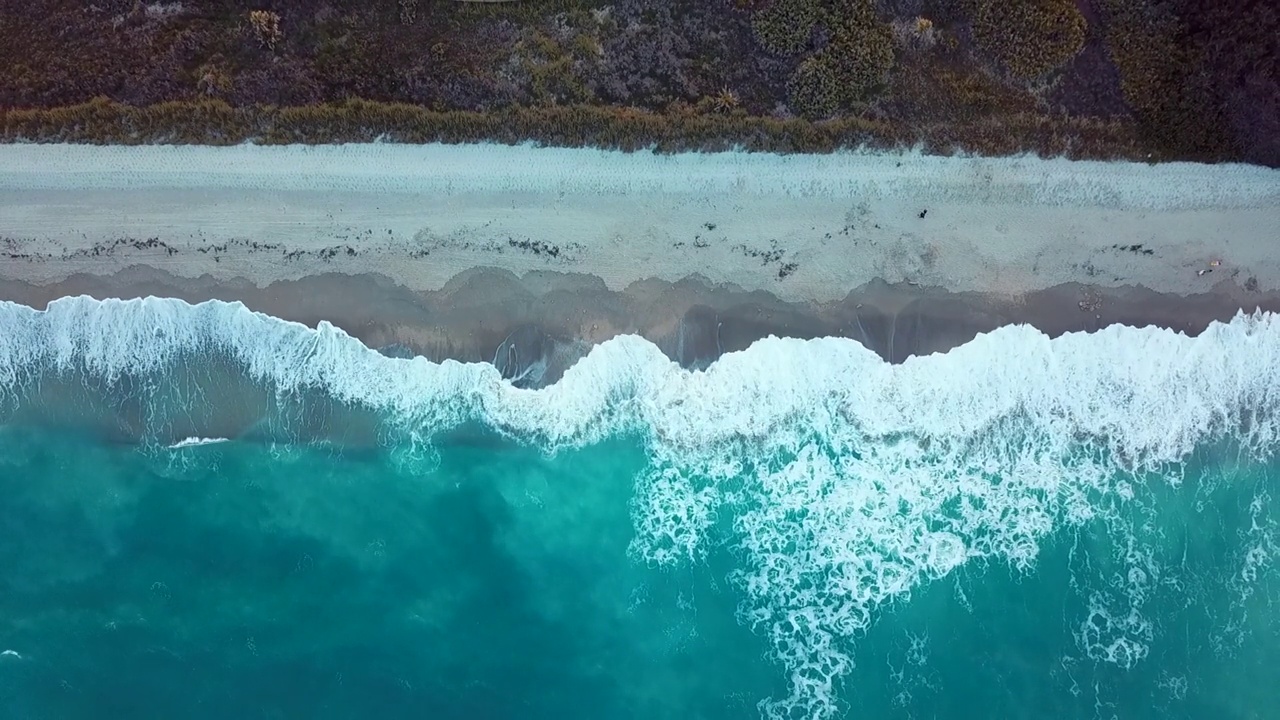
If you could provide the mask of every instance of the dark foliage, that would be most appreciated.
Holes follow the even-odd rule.
[[[1112,58],[1120,71],[1125,98],[1137,116],[1150,144],[1161,157],[1180,157],[1206,160],[1230,156],[1230,145],[1226,136],[1221,107],[1214,102],[1208,74],[1203,71],[1202,54],[1189,40],[1186,26],[1170,7],[1143,0],[1106,0],[1108,19],[1107,44]]]
[[[1083,50],[1062,68],[1045,99],[1058,111],[1077,116],[1117,117],[1130,114],[1122,91],[1120,73],[1109,58],[1102,28],[1091,25],[1089,38]]]
[[[779,152],[823,152],[852,147],[901,148],[919,145],[935,153],[1007,154],[1026,150],[1078,158],[1136,158],[1142,153],[1125,123],[1018,115],[995,121],[941,124],[911,128],[853,118],[818,122],[729,114],[660,113],[592,106],[520,107],[484,113],[461,111],[435,112],[416,105],[356,101],[294,108],[236,107],[214,99],[137,108],[101,98],[82,105],[50,109],[0,111],[0,141],[77,142],[108,144],[170,143],[234,144],[249,141],[267,144],[388,141],[413,143],[494,141],[513,144],[534,140],[548,146],[590,146],[632,151],[650,148],[659,152],[744,150]]]
[[[828,118],[836,114],[846,102],[845,89],[840,82],[835,65],[830,54],[823,52],[803,61],[789,79],[788,89],[790,105],[804,117],[812,119],[821,119]]]
[[[573,0],[530,0],[497,4],[426,0],[93,0],[0,0],[0,102],[7,138],[134,142],[216,142],[357,139],[388,134],[403,141],[535,138],[553,144],[675,148],[729,147],[805,151],[869,142],[884,145],[919,142],[938,151],[1013,152],[1027,148],[1078,155],[1254,161],[1280,166],[1280,4],[1269,0]],[[279,36],[266,43],[248,16],[255,9],[279,16]]]
[[[786,63],[755,55],[749,13],[737,11],[728,0],[620,0],[610,5],[598,32],[600,51],[598,60],[588,66],[587,81],[597,97],[604,102],[659,109],[676,101],[693,102],[727,88],[740,98],[744,107],[757,113],[773,109],[787,71]]]
[[[807,49],[810,45],[815,25],[819,22],[821,13],[820,0],[777,0],[755,15],[752,24],[756,39],[762,48],[771,53],[782,56],[790,56],[798,54]]]
[[[1280,4],[1272,0],[1183,0],[1179,15],[1187,21],[1187,39],[1197,48],[1210,87],[1226,121],[1232,144],[1236,153],[1249,160],[1280,167]]]
[[[1063,65],[1082,49],[1085,41],[1087,23],[1075,0],[975,0],[973,27],[975,40],[984,51],[997,59],[1016,76],[1030,78],[1041,76]]]
[[[874,95],[887,78],[894,61],[893,39],[889,28],[877,14],[871,0],[775,0],[755,13],[753,23],[756,42],[765,52],[777,56],[807,55],[796,65],[787,82],[787,96],[790,109],[804,117],[815,119],[828,118],[847,111]]]

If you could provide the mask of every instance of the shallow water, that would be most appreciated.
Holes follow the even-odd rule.
[[[1280,580],[1275,448],[1280,323],[1267,315],[1215,326],[1198,339],[1126,327],[1050,341],[1029,328],[1007,328],[949,353],[890,367],[851,341],[764,341],[699,373],[684,372],[636,337],[607,342],[546,391],[510,389],[491,367],[386,359],[330,328],[315,332],[229,306],[70,301],[44,314],[0,306],[0,493],[0,652],[0,717],[525,717],[568,718],[918,717],[1269,718],[1280,705]],[[174,445],[189,435],[230,441]]]

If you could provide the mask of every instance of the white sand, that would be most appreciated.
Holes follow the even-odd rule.
[[[1097,163],[1029,158],[982,159],[848,153],[821,156],[732,153],[675,155],[501,146],[411,146],[380,144],[313,147],[238,147],[0,145],[0,276],[47,284],[78,272],[109,273],[133,264],[153,265],[185,277],[243,278],[259,285],[321,272],[382,273],[414,289],[437,289],[463,269],[485,265],[520,272],[547,269],[595,274],[616,290],[646,277],[676,280],[693,274],[790,299],[834,300],[874,278],[1014,295],[1072,281],[1111,286],[1135,284],[1166,292],[1204,291],[1221,280],[1256,278],[1261,289],[1280,288],[1280,171],[1237,165]],[[118,249],[106,256],[63,258],[119,237],[158,238],[178,251]],[[337,256],[285,259],[286,251],[316,251],[339,246]],[[511,246],[509,240],[558,247],[557,257]],[[280,248],[251,252],[236,241],[280,244]],[[50,260],[13,259],[2,253],[53,255]],[[1140,244],[1152,254],[1112,248]],[[1196,274],[1220,260],[1213,273]]]

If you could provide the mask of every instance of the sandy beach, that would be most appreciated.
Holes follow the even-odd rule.
[[[538,338],[552,362],[548,382],[592,345],[620,333],[641,333],[682,364],[700,366],[766,335],[855,337],[891,361],[947,349],[1005,323],[1029,323],[1052,335],[1116,323],[1153,324],[1193,333],[1242,309],[1280,310],[1280,172],[1253,166],[1076,162],[1030,158],[988,159],[845,153],[821,156],[730,153],[673,155],[499,146],[403,146],[375,144],[320,147],[124,147],[13,145],[0,147],[0,298],[39,307],[59,296],[220,298],[309,325],[327,319],[377,349],[488,361],[514,331]]]

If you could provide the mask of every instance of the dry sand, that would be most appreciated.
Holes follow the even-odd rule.
[[[1280,308],[1280,172],[1252,166],[1075,162],[1029,158],[983,159],[847,153],[821,156],[731,153],[674,155],[500,146],[380,145],[314,147],[108,147],[53,145],[0,145],[0,297],[39,306],[58,295],[218,297],[305,323],[328,319],[374,346],[394,345],[436,357],[489,359],[501,340],[521,325],[537,327],[570,362],[584,347],[620,332],[640,332],[685,364],[700,365],[765,334],[856,336],[891,360],[950,347],[1005,322],[1029,322],[1052,334],[1119,322],[1163,325],[1192,333],[1243,308]]]
[[[0,233],[10,260],[0,266],[0,276],[47,284],[78,272],[108,273],[140,262],[183,277],[243,278],[259,286],[327,271],[383,274],[413,290],[437,290],[462,270],[483,265],[512,271],[555,270],[595,275],[616,291],[649,277],[673,282],[694,273],[748,290],[765,290],[787,300],[833,301],[871,280],[1013,295],[1077,281],[1108,287],[1139,285],[1164,293],[1206,290],[1225,275],[1255,279],[1262,290],[1280,288],[1280,172],[1251,166],[1151,165],[1032,159],[982,159],[846,153],[822,156],[731,153],[669,155],[503,146],[125,147],[10,145],[0,147]],[[121,238],[158,240],[150,249],[111,245]],[[1196,275],[1214,259],[1222,262],[1210,275]]]

